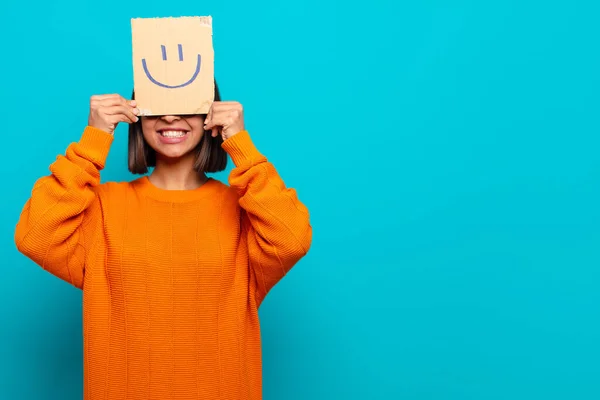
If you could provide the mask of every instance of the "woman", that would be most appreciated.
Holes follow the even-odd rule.
[[[140,117],[135,103],[117,95],[92,96],[88,123],[79,142],[71,144],[50,167],[51,174],[38,180],[17,224],[15,238],[18,249],[49,272],[83,290],[84,356],[85,400],[146,399],[260,399],[262,390],[260,335],[257,309],[271,288],[309,251],[312,235],[308,212],[293,189],[287,189],[271,163],[257,150],[244,126],[242,106],[238,103],[215,101],[208,115]],[[154,166],[151,174],[129,182],[100,184],[100,177],[118,122],[129,123],[129,169],[138,174]],[[228,153],[235,165],[229,176],[229,186],[205,175],[225,169]]]

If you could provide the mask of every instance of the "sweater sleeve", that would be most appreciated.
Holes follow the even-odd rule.
[[[80,141],[72,144],[68,147],[65,155],[59,155],[54,163],[50,165],[50,175],[40,178],[34,185],[31,196],[24,206],[15,230],[15,240],[18,250],[46,270],[56,276],[79,288],[83,288],[85,260],[89,250],[96,240],[102,240],[102,216],[98,192],[100,181],[100,171],[103,167],[113,139],[112,135],[92,127],[86,127]]]
[[[242,210],[242,233],[246,235],[251,268],[254,273],[256,288],[256,300],[259,305],[271,288],[308,252],[312,239],[312,229],[307,208],[300,202],[294,189],[287,188],[274,167],[255,147],[247,131],[242,131],[225,141],[222,146],[230,156],[235,165],[229,176],[229,185],[238,192],[240,206]]]

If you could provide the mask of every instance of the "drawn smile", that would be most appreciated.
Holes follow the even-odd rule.
[[[183,83],[175,85],[169,85],[161,82],[155,79],[150,72],[148,68],[147,63],[145,58],[142,59],[142,64],[144,71],[146,75],[150,81],[158,86],[165,88],[172,89],[184,87],[192,83],[197,77],[200,71],[201,67],[201,57],[198,53],[197,59],[195,70],[191,78],[187,81]],[[182,45],[178,44],[179,61],[183,63],[183,52]],[[167,60],[166,47],[163,45],[161,45],[162,54],[162,58],[165,62]]]

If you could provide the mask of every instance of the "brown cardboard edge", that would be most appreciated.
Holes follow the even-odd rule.
[[[131,18],[131,24],[133,24],[135,20],[168,19],[197,19],[202,25],[212,27],[212,16],[208,15],[209,16],[181,16],[175,17],[177,16],[153,17],[137,17]]]

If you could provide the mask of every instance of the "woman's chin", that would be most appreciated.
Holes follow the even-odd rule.
[[[180,146],[169,146],[167,149],[162,146],[157,147],[155,150],[158,159],[162,159],[168,162],[174,162],[186,157],[192,157],[193,150],[186,147]]]

